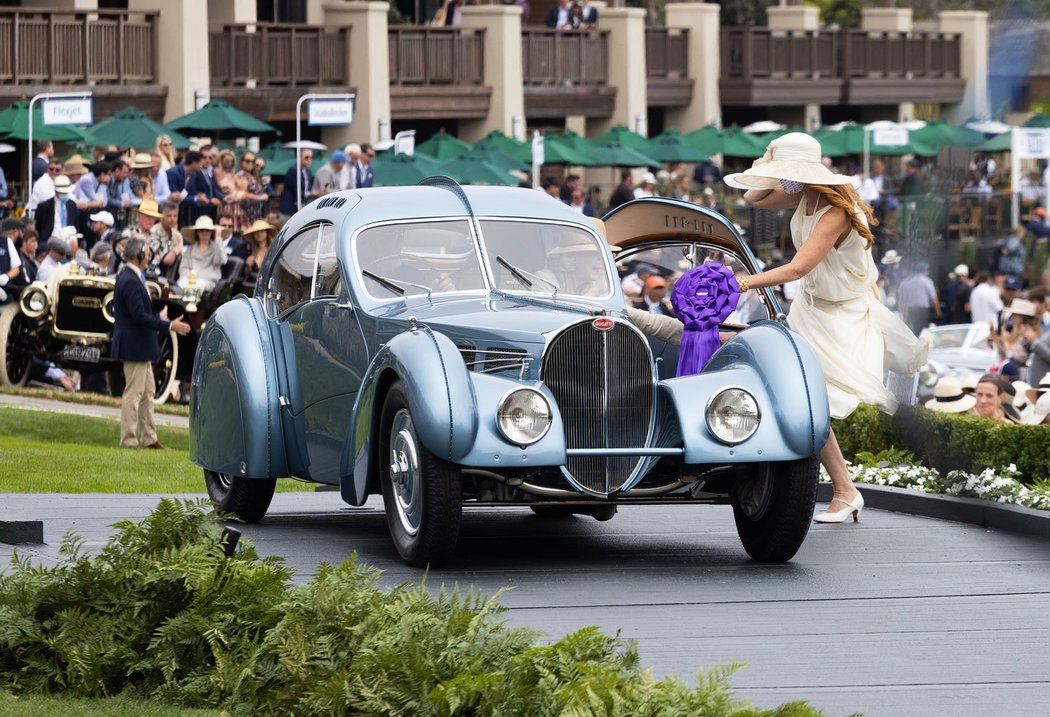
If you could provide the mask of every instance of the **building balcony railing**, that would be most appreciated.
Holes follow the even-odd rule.
[[[388,31],[389,67],[390,84],[395,85],[482,85],[484,76],[484,28],[475,29],[416,26],[391,27]]]
[[[872,33],[860,30],[780,31],[757,27],[724,27],[721,34],[721,79],[790,78],[959,78],[961,65],[960,37],[954,34],[932,33]]]
[[[524,85],[531,86],[558,85],[563,86],[607,85],[609,31],[595,31],[571,32],[529,28],[522,31]]]
[[[651,78],[684,78],[688,76],[688,68],[689,32],[687,28],[674,28],[650,26],[645,29],[647,75]]]
[[[347,32],[345,28],[333,30],[319,26],[277,23],[229,24],[218,31],[209,33],[209,64],[212,87],[305,87],[323,85],[343,86],[347,84]]]
[[[84,12],[56,9],[0,8],[0,82],[16,84],[75,84],[108,85],[149,84],[157,82],[157,58],[156,25],[158,12],[138,12],[103,10]]]

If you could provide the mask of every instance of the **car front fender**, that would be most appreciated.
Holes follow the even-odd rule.
[[[426,449],[441,459],[456,462],[466,455],[474,443],[478,430],[478,418],[473,383],[459,350],[448,336],[422,326],[398,334],[380,349],[369,366],[354,406],[350,437],[343,455],[341,474],[341,493],[345,502],[362,506],[368,494],[368,479],[374,472],[383,402],[388,388],[396,379],[404,383],[416,432]]]
[[[712,357],[701,374],[660,381],[660,386],[676,410],[685,448],[684,461],[690,464],[721,462],[754,462],[794,460],[817,455],[824,444],[831,428],[825,380],[817,357],[804,339],[777,322],[768,321],[756,324],[728,342]],[[721,390],[731,386],[743,388],[755,396],[761,415],[759,427],[751,437],[737,445],[728,445],[715,438],[708,428],[705,415],[708,402]]]
[[[257,478],[275,478],[289,475],[279,402],[273,345],[261,304],[256,300],[241,296],[221,306],[206,323],[201,334],[192,371],[189,417],[190,431],[190,460],[200,467],[234,476]]]

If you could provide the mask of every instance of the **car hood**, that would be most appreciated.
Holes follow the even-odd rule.
[[[379,317],[379,333],[392,335],[403,331],[412,316],[417,322],[454,338],[482,339],[514,344],[544,343],[543,335],[567,325],[602,313],[602,308],[595,303],[593,313],[587,313],[588,305],[559,301],[560,308],[492,296],[436,301],[430,304],[413,302],[407,306],[399,306]],[[622,313],[606,306],[604,310],[613,315]]]

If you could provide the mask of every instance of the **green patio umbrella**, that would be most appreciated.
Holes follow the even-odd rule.
[[[504,171],[509,171],[513,170],[522,171],[528,171],[528,165],[516,157],[493,146],[481,146],[480,143],[475,145],[471,151],[462,156],[479,159],[488,163]]]
[[[766,146],[760,138],[750,133],[743,132],[739,127],[732,127],[722,131],[721,146],[721,153],[727,156],[749,158],[753,159],[763,156]]]
[[[590,156],[597,166],[626,167],[645,167],[657,169],[661,166],[660,162],[653,160],[644,152],[619,143],[610,139],[605,142],[597,144],[591,152]]]
[[[474,144],[474,148],[495,148],[508,155],[513,155],[522,149],[527,143],[519,141],[506,135],[498,130],[493,130],[481,140]]]
[[[588,154],[575,149],[572,145],[576,143],[570,135],[578,137],[575,133],[552,132],[544,134],[544,165],[596,166]],[[531,142],[513,155],[530,164],[532,159]]]
[[[34,107],[33,116],[33,139],[90,144],[95,144],[95,138],[92,132],[72,125],[43,125],[39,103]],[[15,102],[0,113],[0,138],[27,141],[29,137],[28,109],[29,101],[21,100]]]
[[[668,129],[650,141],[650,147],[646,152],[652,159],[662,162],[702,162],[707,161],[711,158],[705,153],[685,142],[679,131],[672,129]]]
[[[847,123],[841,126],[820,128],[814,135],[820,143],[823,153],[832,157],[864,153],[866,129],[862,126],[854,123]],[[938,154],[940,148],[929,145],[909,132],[908,144],[896,146],[879,145],[874,143],[873,135],[868,132],[868,151],[870,155],[893,155],[916,154],[924,156],[932,156]]]
[[[173,120],[166,124],[166,128],[190,134],[197,133],[210,136],[247,136],[267,134],[281,134],[276,128],[230,105],[222,99],[213,99],[201,109]]]
[[[631,149],[643,152],[647,152],[651,144],[649,139],[639,134],[632,131],[627,127],[623,125],[615,125],[608,131],[591,140],[591,143],[596,146],[614,144]]]
[[[545,146],[554,143],[567,146],[577,153],[589,159],[590,151],[594,148],[594,144],[590,141],[571,130],[564,130],[559,132],[552,132],[545,134],[544,138]],[[593,164],[587,164],[586,166],[593,166]]]
[[[462,184],[481,184],[503,186],[516,186],[520,180],[501,169],[487,162],[470,155],[466,155],[441,164],[440,172],[451,176]]]
[[[372,165],[375,173],[374,186],[409,186],[417,184],[426,177],[444,173],[439,163],[425,154],[417,153],[412,155],[402,154],[394,154],[390,151],[379,154]]]
[[[723,131],[715,125],[707,125],[697,130],[683,135],[682,140],[687,144],[708,155],[713,155],[722,153],[723,135]]]
[[[989,139],[982,144],[975,148],[978,150],[988,152],[1002,152],[1011,151],[1012,147],[1012,132],[1006,132],[997,135]]]
[[[983,134],[970,129],[964,126],[956,126],[940,120],[928,121],[924,127],[909,132],[909,141],[917,140],[933,148],[954,147],[976,148],[987,140]]]
[[[449,161],[465,154],[471,150],[471,145],[444,132],[439,132],[423,142],[415,146],[415,152],[425,154],[441,162]]]
[[[143,112],[134,107],[129,106],[121,110],[114,115],[92,126],[91,131],[98,144],[139,149],[151,149],[155,146],[158,135],[166,134],[170,136],[175,147],[181,149],[191,146],[188,138],[176,131],[170,129],[146,116]]]
[[[1050,128],[1050,117],[1040,112],[1038,112],[1024,122],[1021,126],[1027,128]]]

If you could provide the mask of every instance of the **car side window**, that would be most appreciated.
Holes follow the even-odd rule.
[[[268,313],[272,316],[278,316],[290,308],[318,296],[332,295],[338,291],[338,264],[335,252],[335,228],[330,224],[317,224],[306,228],[286,245],[274,263],[267,286],[266,303]]]

